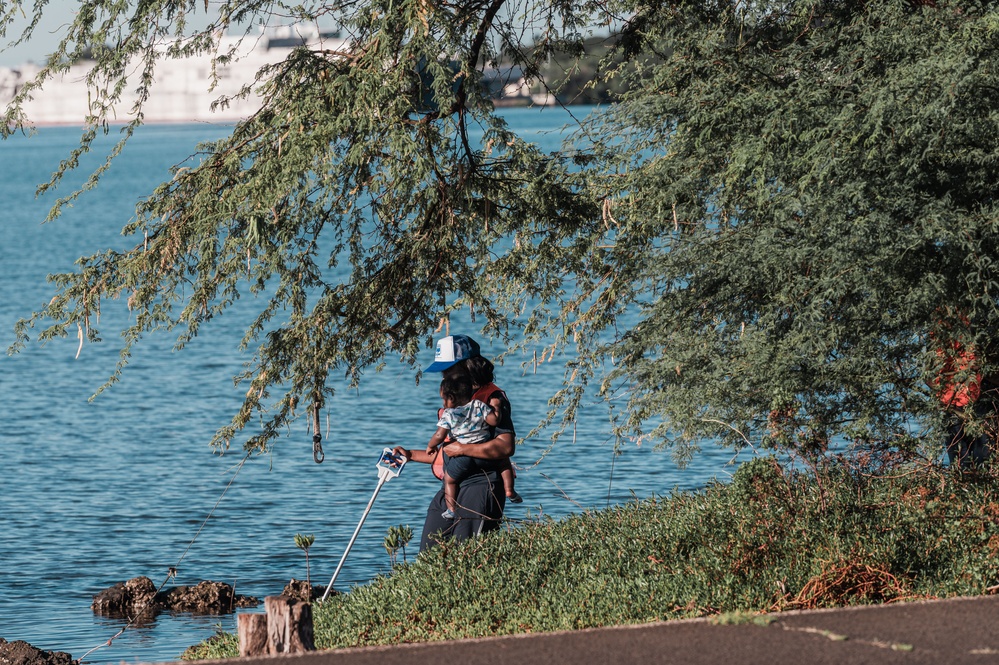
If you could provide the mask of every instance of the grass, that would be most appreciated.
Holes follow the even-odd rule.
[[[566,518],[523,525],[460,544],[447,544],[420,555],[417,560],[314,608],[316,646],[321,649],[551,631],[706,616],[721,622],[746,621],[758,613],[986,593],[999,579],[999,482],[991,472],[959,477],[934,466],[869,475],[840,461],[830,461],[813,473],[794,473],[765,457],[742,465],[730,483]],[[222,635],[189,649],[186,658],[223,658],[238,655],[234,637]]]
[[[181,658],[186,660],[219,659],[235,658],[239,656],[239,647],[237,635],[218,630],[215,635],[200,643],[189,648],[182,654]]]

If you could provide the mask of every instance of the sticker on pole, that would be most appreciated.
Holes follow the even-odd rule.
[[[389,480],[398,476],[405,465],[407,461],[406,457],[400,454],[395,454],[391,448],[384,448],[377,464],[378,473],[379,479]]]

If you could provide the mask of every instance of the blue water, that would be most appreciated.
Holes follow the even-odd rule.
[[[315,534],[311,555],[313,583],[327,583],[376,485],[375,461],[386,442],[423,447],[432,431],[438,401],[436,381],[415,384],[412,371],[400,364],[366,376],[359,391],[342,391],[330,406],[325,464],[313,463],[309,428],[303,419],[267,455],[251,457],[241,468],[242,452],[214,455],[207,444],[216,429],[229,421],[242,396],[231,380],[246,359],[236,348],[243,322],[238,315],[214,321],[182,352],[173,352],[170,334],[153,335],[140,344],[121,382],[92,401],[88,399],[114,369],[118,350],[115,327],[128,319],[123,301],[103,303],[103,344],[85,345],[77,358],[76,335],[0,359],[2,490],[0,494],[0,637],[81,656],[115,636],[125,622],[95,616],[89,609],[93,594],[117,582],[144,574],[160,585],[173,565],[179,569],[173,584],[193,584],[206,579],[234,583],[237,593],[260,597],[279,593],[290,578],[305,578],[305,557],[294,545],[295,533]],[[53,224],[41,224],[54,197],[34,198],[34,191],[79,139],[78,129],[50,128],[0,143],[0,330],[4,348],[12,341],[14,321],[47,303],[52,293],[46,274],[71,270],[76,257],[106,248],[129,245],[119,234],[140,197],[169,176],[167,169],[192,153],[197,142],[225,135],[227,127],[200,125],[144,127],[94,191],[87,192]],[[526,503],[508,508],[510,517],[559,516],[682,488],[694,488],[731,472],[731,452],[708,447],[689,468],[678,470],[667,454],[632,446],[614,458],[605,411],[595,405],[584,409],[574,432],[545,457],[547,438],[529,441],[518,448],[519,489]],[[390,569],[382,541],[389,525],[409,524],[419,536],[426,505],[437,486],[425,467],[412,466],[384,487],[336,584],[343,591]],[[218,629],[234,630],[235,617],[163,613],[142,627],[131,628],[87,657],[87,662],[169,661]],[[497,370],[498,383],[509,392],[521,435],[539,421],[563,374],[557,362],[525,370],[512,358]],[[552,148],[560,141],[558,129],[572,120],[564,111],[519,109],[507,112],[510,124]],[[359,440],[353,415],[376,410],[389,413]],[[486,355],[501,351],[483,341]]]

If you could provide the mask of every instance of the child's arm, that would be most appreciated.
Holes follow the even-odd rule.
[[[438,427],[436,431],[431,438],[427,446],[426,451],[429,454],[435,451],[447,438],[450,430],[444,427]]]

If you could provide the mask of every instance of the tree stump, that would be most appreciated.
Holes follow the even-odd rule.
[[[264,599],[267,616],[267,637],[268,653],[272,655],[298,653],[314,650],[313,623],[310,604],[299,599],[287,596],[269,596]]]
[[[269,596],[265,598],[266,614],[254,613],[246,613],[238,615],[238,627],[239,653],[240,657],[299,653],[314,650],[313,624],[310,604],[294,597],[284,596]]]
[[[267,615],[260,613],[244,613],[237,616],[237,631],[240,657],[266,655],[268,651]]]

